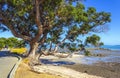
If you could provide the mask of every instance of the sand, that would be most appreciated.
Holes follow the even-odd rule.
[[[75,64],[73,65],[62,65],[58,66],[50,65],[45,65],[39,66],[41,65],[35,66],[35,70],[38,72],[42,72],[40,71],[44,72],[45,71],[47,73],[51,74],[51,77],[53,77],[57,75],[58,77],[65,78],[120,78],[120,63],[114,62],[106,62],[108,63],[103,62],[99,62],[92,64],[86,65],[88,64],[81,64],[83,63],[79,60],[82,59],[86,56],[83,55],[80,55],[74,54],[72,58],[69,57],[65,58],[60,58],[53,56],[43,56],[39,59],[48,59],[52,61],[62,61],[75,62]],[[39,75],[37,74],[36,74],[37,76]],[[42,76],[44,76],[43,74]],[[56,76],[55,78],[57,78]],[[27,77],[27,74],[26,75]]]
[[[88,65],[82,64],[68,65],[62,65],[65,67],[70,68],[74,70],[78,71],[82,73],[86,73],[90,75],[94,75],[106,78],[120,78],[120,63],[98,63],[100,64]]]
[[[75,62],[77,64],[71,65],[63,65],[61,66],[66,67],[77,71],[81,73],[85,73],[89,75],[92,75],[105,78],[120,78],[120,63],[112,62],[106,62],[108,63],[104,62],[100,62],[93,64],[88,65],[86,64],[82,64],[80,60],[76,58],[80,57],[78,58],[84,58],[85,56],[84,55],[80,55],[74,54],[72,58],[67,57],[69,58],[60,58],[52,56],[44,56],[40,58],[42,59],[46,59],[46,58],[51,60],[54,61],[62,61],[60,60],[65,61]],[[89,76],[86,76],[86,78],[89,78]]]

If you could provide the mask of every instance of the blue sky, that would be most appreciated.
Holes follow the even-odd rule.
[[[97,34],[101,37],[101,41],[105,42],[104,43],[104,44],[109,45],[120,45],[120,34],[119,36],[120,32],[120,25],[119,27],[120,23],[120,7],[119,9],[120,5],[120,0],[87,0],[83,3],[88,7],[93,6],[94,7],[98,10],[96,11],[100,11],[98,12],[103,11],[110,12],[111,14],[111,20],[112,18],[111,23],[108,24],[110,29],[108,32],[104,33]],[[2,32],[4,33],[0,33],[0,37],[9,37],[14,36],[10,33],[12,32]]]
[[[120,32],[120,0],[87,0],[83,3],[88,7],[93,6],[94,7],[98,10],[96,11],[104,11],[112,13],[111,14],[111,22],[108,24],[110,29],[109,30],[108,32],[104,33],[100,33],[99,36],[101,37],[101,41],[105,42],[104,43],[104,44],[113,45],[120,45],[120,34],[119,36]]]

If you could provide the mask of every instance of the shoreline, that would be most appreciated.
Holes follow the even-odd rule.
[[[34,67],[34,71],[38,73],[38,72],[41,73],[44,72],[42,73],[51,74],[53,76],[58,76],[62,78],[69,78],[71,77],[76,78],[80,78],[78,77],[83,78],[119,78],[120,76],[120,63],[114,62],[104,62],[100,61],[90,64],[83,64],[82,58],[83,59],[84,59],[87,60],[85,61],[83,62],[88,62],[92,60],[89,59],[88,58],[91,58],[91,56],[88,56],[87,55],[87,59],[85,59],[86,58],[86,56],[78,54],[73,54],[72,59],[71,57],[63,58],[58,57],[54,56],[51,55],[47,56],[42,55],[40,59],[41,61],[42,59],[46,61],[47,64],[48,61],[48,64],[39,65],[35,66]],[[63,63],[67,64],[66,63],[67,62],[74,62],[76,64],[68,65],[64,65]],[[92,56],[93,57],[98,57],[101,58],[106,57],[106,55],[101,57],[99,56]],[[108,52],[104,50],[103,50],[104,52],[111,53],[111,52],[112,51]],[[57,64],[58,62],[62,64]],[[36,75],[38,75],[39,74],[34,73]],[[30,71],[27,72],[31,73]],[[65,54],[63,53],[62,53],[63,55]],[[117,53],[116,51],[115,53]],[[40,73],[39,76],[40,75],[41,75]],[[93,59],[95,58],[92,58]],[[51,63],[52,62],[54,63]],[[67,63],[68,64],[70,63]],[[27,74],[26,75],[27,77]]]
[[[74,55],[74,57],[72,58],[60,58],[60,59],[56,57],[52,56],[48,56],[47,60],[48,59],[52,61],[62,61],[75,62],[75,64],[71,65],[59,65],[59,67],[65,67],[76,71],[81,73],[85,73],[89,75],[98,76],[95,78],[99,77],[106,78],[119,78],[120,76],[120,63],[114,62],[99,62],[92,64],[83,64],[74,58],[78,57],[78,55]],[[82,58],[84,58],[84,56],[79,56]],[[88,77],[86,76],[86,78],[90,78]],[[47,56],[43,57],[46,58],[46,57]]]
[[[86,57],[87,56],[82,55],[74,54],[72,58],[68,57],[69,58],[60,58],[53,56],[44,56],[40,58],[43,59],[48,59],[52,61],[62,61],[75,62],[75,64],[71,65],[60,65],[60,66],[72,69],[73,70],[75,70],[79,72],[84,73],[91,75],[97,76],[105,78],[119,78],[120,76],[120,58],[118,54],[115,54],[116,53],[119,51],[115,52],[117,51],[112,51],[100,50],[102,54],[102,52],[104,52],[103,55],[105,54],[106,55],[101,57],[97,56],[91,56],[96,58],[92,58],[92,59],[101,58],[108,57],[109,54],[113,55],[112,54],[112,53],[116,55],[118,56],[118,58],[113,60],[111,63],[110,61],[112,60],[110,59],[107,60],[111,60],[107,62],[103,61],[98,61],[94,63],[90,64],[84,64],[82,63],[83,61],[80,59],[85,59]],[[89,59],[87,58],[90,58],[92,57],[87,57],[86,61],[83,62],[86,62],[93,61]],[[78,57],[79,59],[77,59]],[[86,78],[88,78],[87,76]],[[119,61],[116,61],[117,60]]]
[[[82,64],[68,65],[61,65],[64,67],[72,69],[82,73],[85,73],[91,75],[99,76],[105,78],[119,78],[120,76],[120,63],[99,63],[97,64],[90,65]]]

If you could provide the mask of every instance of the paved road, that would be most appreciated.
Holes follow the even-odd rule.
[[[8,76],[8,75],[15,64],[18,60],[18,58],[14,57],[5,51],[0,51],[0,78],[7,78]]]

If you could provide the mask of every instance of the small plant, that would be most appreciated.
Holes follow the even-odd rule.
[[[85,56],[90,56],[91,55],[90,51],[87,50],[83,53],[85,53]]]
[[[27,64],[31,61],[27,58],[26,58],[22,61],[26,64]]]
[[[27,50],[26,48],[14,48],[10,50],[12,53],[21,54],[25,53]]]

